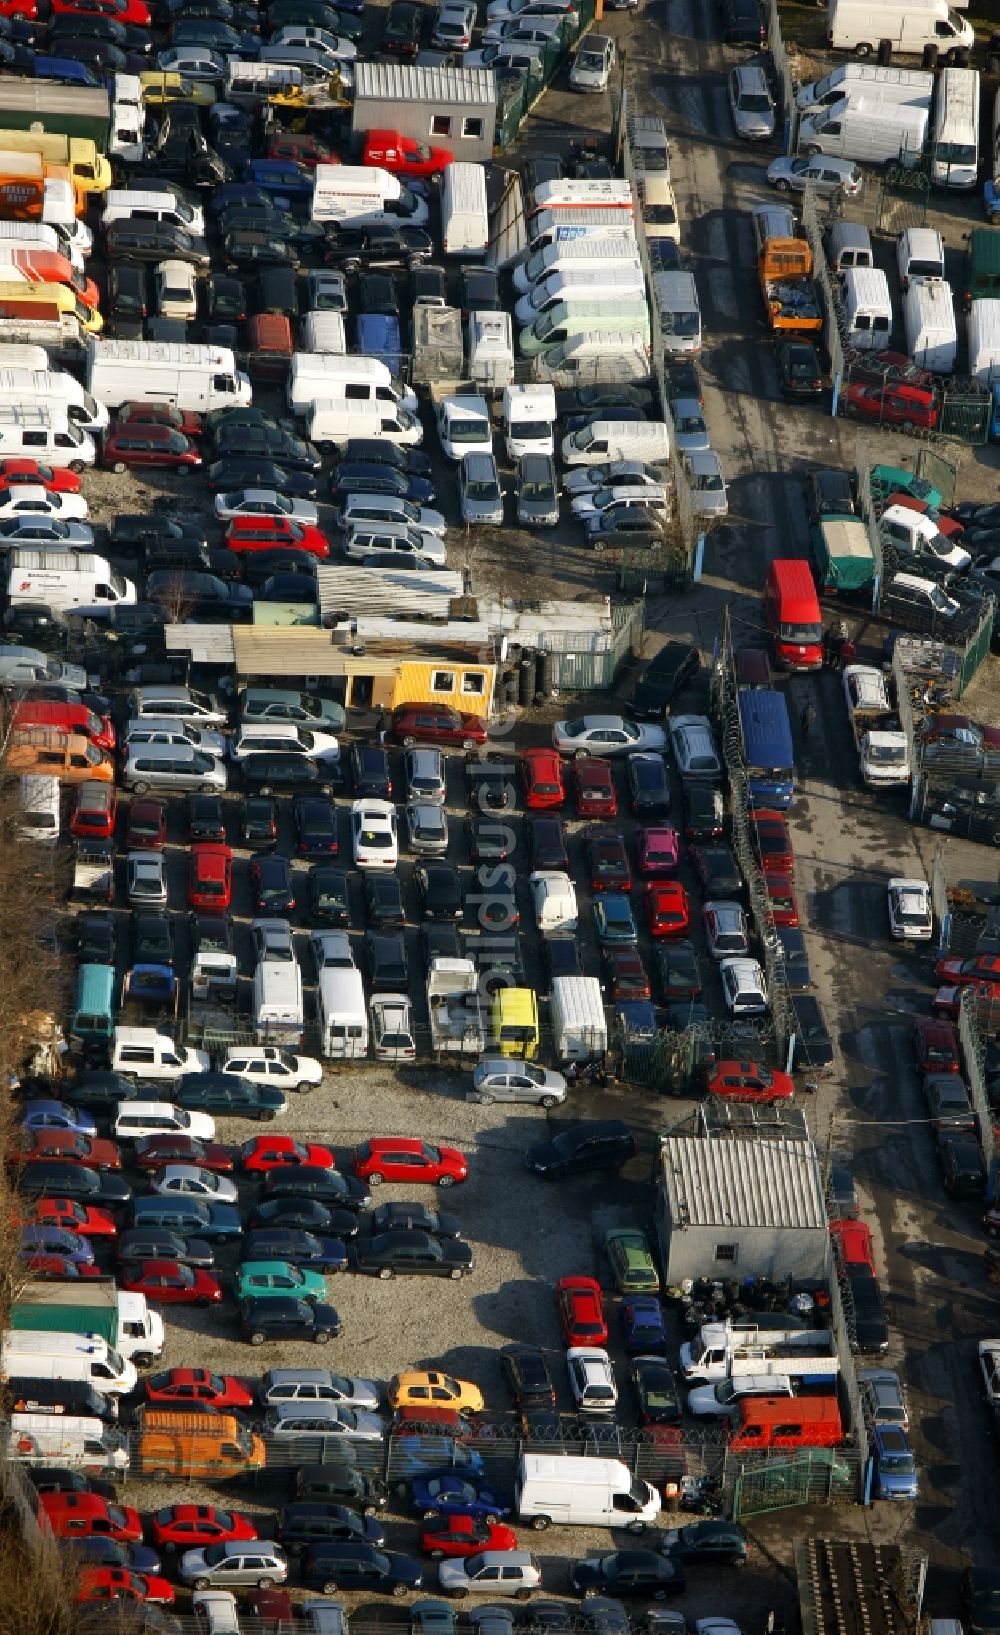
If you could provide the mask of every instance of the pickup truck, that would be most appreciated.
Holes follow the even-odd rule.
[[[777,238],[766,241],[760,254],[758,268],[762,296],[771,329],[778,334],[819,332],[822,327],[822,313],[814,283],[812,253],[806,240]]]
[[[912,774],[907,739],[897,714],[891,709],[883,675],[877,668],[861,665],[847,665],[843,673],[843,687],[863,780],[870,787],[888,787],[908,783]]]
[[[832,1334],[829,1330],[783,1329],[740,1332],[723,1323],[703,1325],[697,1338],[680,1347],[681,1371],[686,1384],[710,1383],[741,1374],[836,1374],[838,1367]]]

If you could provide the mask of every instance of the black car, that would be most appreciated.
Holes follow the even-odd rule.
[[[480,975],[483,992],[490,997],[500,986],[523,986],[525,979],[525,968],[518,930],[514,929],[508,930],[502,938],[489,933],[482,943],[471,938],[466,949],[467,956],[472,958]]]
[[[296,1165],[268,1171],[264,1177],[262,1200],[295,1198],[315,1199],[326,1205],[368,1211],[372,1202],[371,1194],[367,1187],[355,1177],[345,1176],[338,1171],[311,1165]],[[345,1235],[339,1228],[336,1235]]]
[[[423,1586],[423,1566],[400,1553],[380,1551],[369,1545],[335,1544],[327,1543],[311,1546],[302,1557],[300,1581],[306,1588],[317,1590],[324,1594],[335,1594],[337,1590],[378,1592],[400,1597]]]
[[[316,594],[316,581],[317,559],[312,553],[295,547],[276,547],[268,550],[256,551],[242,554],[242,575],[244,582],[256,589],[261,587],[276,575],[308,581],[303,587],[305,598],[312,599]]]
[[[662,720],[669,710],[674,698],[697,674],[701,662],[699,649],[691,644],[668,641],[648,663],[632,691],[628,704],[629,713],[637,718]]]
[[[821,358],[815,346],[807,341],[779,341],[775,346],[774,353],[779,389],[784,397],[796,399],[812,399],[821,396],[825,389],[824,370]]]
[[[755,50],[765,44],[767,35],[766,26],[756,0],[719,0],[724,42],[728,45],[735,44],[752,46]]]
[[[693,943],[686,939],[667,939],[655,949],[656,964],[663,996],[666,1001],[698,999],[702,992],[702,978]]]
[[[314,221],[301,221],[286,212],[271,207],[261,208],[237,205],[224,211],[219,220],[220,229],[226,241],[238,233],[258,233],[292,248],[301,255],[322,255],[327,239],[326,227],[321,223]]]
[[[843,470],[831,468],[817,468],[809,473],[805,480],[804,491],[810,522],[814,523],[824,516],[848,516],[855,515],[854,488],[851,476]]]
[[[73,1084],[66,1086],[59,1084],[59,1096],[75,1106],[87,1108],[96,1112],[113,1111],[118,1102],[139,1099],[148,1092],[137,1081],[109,1070],[91,1069],[81,1073]]]
[[[289,861],[283,856],[273,851],[254,855],[250,861],[250,878],[254,896],[254,908],[256,914],[283,917],[291,913],[296,908],[296,898]]]
[[[457,1280],[473,1271],[474,1258],[472,1248],[464,1241],[454,1238],[441,1239],[428,1232],[404,1228],[377,1233],[368,1239],[359,1239],[354,1249],[354,1266],[360,1272],[372,1273],[384,1279],[411,1274],[443,1276]]]
[[[435,957],[450,958],[459,958],[463,957],[457,926],[452,922],[446,921],[422,923],[420,930],[421,955],[427,965]]]
[[[129,554],[146,551],[151,545],[178,543],[186,539],[192,539],[203,545],[207,545],[207,535],[202,518],[173,519],[158,513],[143,514],[123,514],[114,518],[110,526],[111,541],[116,549]]]
[[[550,987],[556,978],[562,976],[580,976],[584,975],[580,959],[579,945],[575,937],[563,936],[547,936],[542,939],[542,947],[546,974]]]
[[[318,484],[312,472],[291,469],[271,460],[229,455],[212,463],[208,469],[209,488],[218,493],[247,488],[263,488],[293,497],[312,498],[316,495]]]
[[[119,338],[141,338],[143,320],[150,312],[150,305],[146,271],[144,267],[115,263],[108,268],[107,291],[109,326]]]
[[[269,1121],[287,1109],[287,1102],[283,1092],[271,1086],[256,1084],[235,1074],[210,1071],[185,1073],[176,1080],[172,1088],[172,1099],[180,1107],[222,1115],[243,1116]]]
[[[655,1599],[666,1593],[684,1590],[684,1575],[682,1565],[672,1557],[665,1557],[650,1550],[621,1550],[596,1557],[574,1560],[570,1566],[570,1584],[573,1591],[582,1595],[607,1594],[617,1597],[640,1594]]]
[[[401,931],[379,932],[370,930],[365,933],[365,950],[372,990],[376,992],[406,992],[409,985],[408,965],[404,937]]]
[[[285,1228],[271,1228],[247,1232],[240,1250],[245,1261],[278,1260],[297,1266],[310,1268],[321,1273],[333,1273],[346,1269],[348,1262],[347,1250],[343,1240],[333,1237],[319,1237],[308,1231]]]
[[[778,945],[777,954],[781,961],[786,984],[793,993],[808,990],[812,985],[804,936],[800,929],[780,926],[774,929]]]
[[[248,1223],[249,1229],[269,1231],[286,1228],[297,1232],[348,1239],[355,1237],[359,1229],[358,1216],[353,1210],[324,1204],[315,1197],[277,1196],[258,1203],[251,1211]]]
[[[341,227],[329,230],[325,257],[327,264],[340,266],[347,270],[355,270],[361,267],[403,266],[408,268],[420,261],[430,259],[434,251],[434,241],[424,229],[410,226],[400,227]]]
[[[241,809],[240,828],[240,838],[243,843],[256,845],[273,841],[277,838],[278,827],[276,802],[269,796],[250,796],[244,798]]]
[[[187,797],[186,808],[188,840],[192,842],[226,842],[227,834],[223,803],[217,794],[192,794]]]
[[[96,1170],[82,1164],[52,1160],[43,1160],[24,1165],[19,1176],[19,1190],[26,1195],[67,1198],[77,1202],[112,1208],[127,1204],[132,1199],[132,1188],[118,1173],[106,1170]]]
[[[87,913],[79,917],[77,928],[77,958],[80,964],[98,964],[114,966],[116,958],[116,924],[111,914]]]
[[[625,408],[638,411],[649,409],[653,401],[650,392],[640,387],[609,384],[559,390],[556,394],[556,415],[563,420],[572,415],[607,418],[610,411]]]
[[[640,1420],[643,1425],[651,1424],[680,1425],[683,1415],[681,1399],[673,1373],[662,1357],[655,1355],[638,1355],[631,1360],[631,1374],[639,1408]]]
[[[415,307],[424,304],[441,307],[448,305],[447,275],[443,267],[432,264],[423,264],[411,269],[409,298],[411,306]]]
[[[115,1484],[76,1470],[57,1467],[46,1467],[31,1465],[27,1472],[31,1485],[37,1493],[85,1493],[94,1494],[114,1502],[119,1496]]]
[[[133,964],[155,964],[173,967],[174,955],[173,923],[167,915],[133,912],[131,916],[131,940]]]
[[[257,599],[264,602],[299,603],[305,605],[317,606],[319,598],[316,582],[300,574],[288,573],[277,573],[269,576],[257,590]]]
[[[132,1228],[121,1234],[117,1241],[117,1257],[120,1265],[130,1265],[153,1259],[173,1260],[196,1269],[212,1270],[215,1263],[214,1250],[207,1241],[195,1238],[186,1238],[171,1231],[148,1228]]]
[[[530,1172],[545,1178],[560,1179],[576,1174],[618,1168],[634,1156],[636,1149],[635,1138],[629,1126],[620,1120],[603,1120],[576,1124],[563,1131],[551,1141],[537,1143],[529,1149],[526,1161]]]
[[[431,861],[418,864],[413,871],[420,899],[421,912],[429,919],[441,919],[460,920],[464,911],[464,901],[461,875],[455,866],[446,862]]]
[[[971,1635],[996,1635],[1000,1628],[1000,1567],[972,1565],[965,1568],[962,1583],[962,1608],[966,1625]]]
[[[310,1544],[321,1542],[361,1543],[380,1547],[385,1541],[384,1528],[381,1523],[342,1505],[313,1502],[297,1502],[288,1505],[279,1513],[274,1537],[288,1553],[298,1554]]]
[[[743,891],[743,878],[731,848],[727,845],[698,845],[690,847],[690,854],[702,894],[706,899],[719,900],[741,899]]]
[[[410,3],[410,0],[392,0],[385,17],[380,44],[381,52],[411,61],[418,54],[422,40],[427,13],[423,5]]]
[[[338,849],[338,832],[336,810],[328,800],[306,796],[297,796],[293,803],[293,821],[295,826],[297,850],[302,856],[325,856],[337,854]]]
[[[791,1071],[812,1074],[822,1074],[831,1067],[834,1057],[833,1044],[818,1001],[811,995],[798,994],[793,997],[792,1006],[794,1017],[794,1047]]]
[[[242,281],[230,275],[214,274],[205,281],[205,314],[208,322],[239,324],[247,318],[247,300],[245,287]]]
[[[853,1331],[854,1350],[863,1354],[881,1354],[887,1350],[889,1338],[883,1298],[878,1279],[867,1264],[853,1263],[846,1267],[844,1281],[848,1298],[846,1302],[849,1329]]]
[[[637,816],[648,817],[667,813],[670,808],[670,793],[666,765],[663,756],[655,752],[638,752],[627,756],[626,775],[632,812]]]
[[[348,440],[339,452],[341,462],[352,463],[356,462],[386,465],[409,476],[430,477],[432,465],[429,455],[420,450],[396,445],[388,441],[376,439],[354,438]]]
[[[76,1569],[103,1567],[120,1568],[137,1572],[159,1574],[162,1570],[161,1559],[157,1552],[147,1546],[122,1542],[111,1537],[94,1536],[70,1537],[66,1542],[70,1547],[70,1560]],[[110,1400],[99,1396],[93,1406],[81,1404],[77,1411],[89,1416],[102,1402]],[[49,1380],[43,1383],[48,1386],[71,1385],[79,1382],[61,1382]],[[57,1406],[55,1412],[66,1411]]]
[[[497,818],[485,816],[471,816],[466,819],[465,827],[470,857],[473,862],[495,862],[507,859],[515,842],[515,838],[509,825]]]
[[[363,272],[358,281],[358,303],[362,314],[400,317],[402,310],[402,297],[396,275],[389,270]]]
[[[245,790],[268,795],[275,791],[297,792],[332,795],[339,784],[339,770],[329,762],[320,763],[300,754],[288,752],[257,752],[247,756],[242,762],[242,777]]]
[[[358,796],[386,800],[392,799],[393,783],[388,753],[383,746],[356,741],[351,745],[350,760],[353,787]]]
[[[287,266],[294,268],[298,263],[298,256],[294,248],[285,241],[269,232],[247,228],[231,230],[223,236],[222,253],[227,265],[231,267]]]
[[[339,1316],[332,1306],[321,1302],[311,1303],[284,1296],[242,1300],[239,1317],[241,1334],[251,1345],[258,1346],[270,1340],[308,1339],[318,1344],[325,1344],[339,1335],[341,1328]]]
[[[147,577],[147,597],[166,608],[178,618],[189,619],[203,617],[231,622],[235,619],[248,619],[252,613],[253,593],[245,584],[224,581],[214,574],[180,568],[157,569]]]
[[[371,1226],[373,1234],[393,1233],[399,1230],[413,1230],[432,1235],[440,1239],[456,1239],[461,1237],[460,1221],[452,1214],[436,1210],[418,1202],[397,1201],[380,1204],[372,1213]]]
[[[272,459],[286,467],[316,472],[321,467],[321,458],[313,446],[281,427],[268,425],[224,424],[216,432],[214,438],[215,451],[219,458],[235,455]]]
[[[963,1131],[945,1129],[938,1132],[938,1155],[946,1191],[953,1197],[978,1198],[985,1193],[988,1179],[985,1161],[976,1136]]]
[[[307,882],[307,897],[310,923],[322,926],[345,926],[350,924],[350,911],[348,877],[345,871],[325,865],[313,865],[309,871]]]
[[[115,45],[122,49],[148,55],[152,51],[149,28],[131,24],[124,24],[111,17],[78,13],[55,15],[48,25],[48,38],[50,42],[87,38],[101,40]],[[59,56],[64,55],[61,49],[52,53]]]
[[[544,1351],[539,1346],[511,1346],[500,1354],[500,1367],[517,1409],[554,1407],[556,1400],[556,1394],[549,1372]]]
[[[464,319],[473,311],[494,312],[501,310],[499,275],[494,268],[465,266],[461,269],[459,301]]]
[[[481,757],[477,754],[468,754],[464,764],[468,804],[473,811],[481,814],[511,812],[516,805],[517,793],[509,758],[505,760],[495,760]]]
[[[405,913],[402,896],[401,882],[396,874],[371,871],[364,875],[364,888],[367,920],[375,927],[405,925]]]
[[[388,1496],[383,1482],[377,1477],[364,1474],[350,1463],[331,1460],[322,1464],[300,1465],[293,1473],[295,1498],[299,1501],[316,1500],[350,1505],[366,1515],[373,1514],[387,1505]]]
[[[528,817],[527,824],[529,860],[531,868],[541,870],[567,870],[569,866],[564,827],[560,818],[548,816]]]
[[[182,260],[198,267],[207,267],[210,263],[210,254],[205,239],[191,235],[183,229],[168,223],[126,218],[112,222],[106,230],[106,243],[108,258],[112,261],[126,260],[154,264],[166,259]]]
[[[357,461],[342,461],[335,469],[330,481],[330,496],[335,506],[342,506],[347,497],[353,494],[378,494],[407,499],[419,504],[432,504],[436,496],[436,489],[426,478],[414,476],[388,465]]]

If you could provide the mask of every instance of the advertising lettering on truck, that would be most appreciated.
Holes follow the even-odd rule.
[[[733,1412],[728,1438],[728,1447],[734,1452],[772,1448],[829,1447],[838,1446],[843,1439],[843,1427],[836,1395],[827,1395],[756,1397],[739,1402]]]
[[[803,559],[780,558],[771,563],[765,583],[763,606],[766,626],[770,632],[776,661],[781,668],[798,671],[819,670],[822,666],[822,622],[814,581],[808,562]]]
[[[792,734],[787,703],[783,693],[771,689],[755,688],[738,691],[738,703],[750,800],[753,807],[762,805],[784,809],[790,806],[794,792],[794,762]]]
[[[263,1468],[265,1460],[263,1439],[242,1426],[233,1415],[206,1415],[147,1409],[142,1412],[138,1441],[139,1465],[144,1474],[161,1479],[180,1474],[187,1478],[232,1475]]]

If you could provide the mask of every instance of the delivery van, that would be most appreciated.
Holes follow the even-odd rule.
[[[694,275],[685,271],[654,272],[652,280],[652,294],[658,308],[660,332],[664,351],[669,355],[697,356],[701,352],[702,340],[701,315]]]
[[[304,415],[317,399],[343,398],[350,402],[364,403],[375,402],[390,408],[400,408],[411,414],[416,412],[418,405],[415,393],[399,385],[386,364],[377,358],[361,355],[332,356],[310,352],[296,352],[292,359],[287,388],[287,402],[292,413]]]
[[[947,66],[938,77],[931,140],[931,183],[964,191],[975,187],[978,177],[979,156],[980,76],[974,69]]]
[[[537,1054],[540,1039],[537,995],[532,988],[502,987],[494,992],[491,1002],[491,1034],[494,1047],[504,1058],[531,1059]]]
[[[623,1528],[639,1534],[656,1521],[661,1508],[657,1489],[644,1479],[633,1475],[627,1464],[618,1459],[564,1455],[556,1456],[526,1453],[520,1459],[515,1486],[515,1506],[519,1518],[538,1531],[553,1525],[581,1525],[593,1527]]]
[[[207,1071],[212,1064],[206,1052],[176,1044],[170,1034],[151,1027],[118,1026],[115,1031],[112,1060],[112,1071],[144,1079],[173,1079],[188,1071]],[[174,1133],[181,1129],[191,1133],[190,1122],[193,1115],[185,1115],[184,1121],[167,1124],[153,1123],[149,1129],[131,1129],[132,1136],[164,1130]],[[144,1107],[153,1107],[159,1104],[143,1103]]]
[[[604,238],[620,241],[623,234],[634,238],[635,230],[632,218],[623,212],[595,207],[582,208],[559,206],[536,211],[526,224],[528,242],[526,252],[522,252],[523,260],[533,257],[547,246],[557,244],[566,245],[579,240],[593,244]]]
[[[728,1438],[728,1446],[732,1453],[774,1448],[829,1447],[840,1445],[844,1434],[836,1395],[826,1395],[756,1397],[739,1402],[733,1412]]]
[[[556,272],[580,269],[586,274],[594,263],[594,271],[623,262],[629,264],[638,262],[638,246],[633,226],[609,228],[598,237],[580,233],[578,229],[558,228],[553,242],[548,242],[516,266],[513,273],[514,289],[521,295],[527,293],[542,279]],[[560,236],[572,232],[572,237]]]
[[[846,338],[849,344],[858,350],[883,350],[890,346],[893,322],[892,304],[886,275],[881,269],[870,267],[849,267],[842,275],[841,298],[846,326]]]
[[[18,839],[33,844],[54,845],[60,837],[61,821],[60,784],[55,776],[44,774],[24,774],[18,780],[18,811],[16,833]]]
[[[13,405],[0,403],[0,459],[27,457],[77,472],[93,466],[96,460],[96,447],[92,437],[70,420],[64,407],[51,405]],[[0,341],[3,326],[0,319]]]
[[[599,299],[561,300],[518,331],[518,349],[523,357],[532,358],[578,336],[623,331],[641,334],[645,345],[649,339],[649,307],[640,286],[629,295],[603,301]]]
[[[36,314],[50,318],[70,316],[75,317],[86,334],[97,334],[103,329],[103,320],[98,309],[87,305],[72,287],[63,284],[46,282],[30,283],[6,279],[0,266],[0,311],[22,318]]]
[[[929,114],[927,107],[888,102],[862,97],[856,100],[836,102],[801,120],[798,140],[799,152],[807,156],[821,154],[853,160],[873,166],[898,163],[909,169],[920,163],[927,135]]]
[[[585,465],[626,460],[642,462],[649,465],[665,464],[670,458],[670,438],[668,425],[661,421],[634,421],[596,420],[563,438],[561,448],[562,463],[569,465]]]
[[[8,1458],[17,1463],[57,1465],[93,1473],[126,1473],[130,1463],[127,1432],[105,1425],[100,1419],[41,1413],[12,1413],[7,1430],[6,1451]]]
[[[0,1335],[0,1381],[15,1375],[29,1375],[36,1378],[85,1381],[107,1394],[128,1394],[134,1390],[137,1379],[136,1365],[110,1346],[103,1337],[62,1331],[13,1329]]]
[[[621,298],[629,301],[636,292],[644,298],[645,276],[637,254],[632,260],[594,263],[577,262],[569,266],[556,266],[540,278],[517,302],[514,316],[519,325],[531,324],[538,315],[547,311],[561,301],[572,301],[583,296],[588,300],[603,301]]]
[[[763,608],[765,623],[770,633],[776,661],[780,668],[796,671],[820,670],[822,666],[822,621],[813,576],[808,562],[803,559],[778,558],[770,564],[765,581]]]
[[[417,446],[423,441],[423,429],[419,419],[405,410],[377,400],[361,401],[340,396],[328,397],[311,402],[304,412],[307,439],[322,453],[331,453],[351,439],[374,439],[402,446]]]
[[[56,777],[61,783],[72,784],[88,781],[114,782],[115,770],[113,758],[81,735],[61,733],[52,728],[23,728],[11,730],[5,760],[5,771],[13,775],[37,774]]]
[[[953,296],[950,283],[944,279],[911,278],[904,299],[904,319],[907,351],[919,367],[938,373],[951,373],[955,366],[957,347],[957,330]]]
[[[481,163],[456,161],[445,168],[441,190],[441,226],[443,254],[467,257],[484,257],[489,241],[489,230],[485,168]]]
[[[850,51],[862,58],[874,58],[883,39],[890,40],[894,52],[921,56],[926,46],[935,46],[941,59],[946,59],[958,48],[974,49],[976,33],[967,20],[943,0],[881,0],[876,8],[866,0],[830,0],[827,16],[826,43],[833,48]]]
[[[107,407],[95,399],[74,376],[63,370],[54,370],[47,361],[41,369],[16,366],[13,359],[8,358],[6,346],[0,348],[0,404],[45,406],[64,411],[69,421],[89,432],[103,431],[108,427],[110,416]]]
[[[205,216],[201,206],[190,204],[170,190],[153,191],[113,188],[105,196],[101,224],[105,230],[116,221],[133,219],[176,226],[199,237],[205,234]]]
[[[320,1054],[327,1059],[364,1059],[368,1050],[368,1019],[362,976],[357,968],[335,967],[320,969],[317,985],[317,1016],[320,1032]]]
[[[86,252],[74,241],[75,236],[59,225],[45,222],[26,222],[0,221],[0,245],[4,250],[17,248],[30,249],[42,249],[60,253],[68,258],[75,269],[81,273],[84,269],[84,256]],[[34,367],[47,367],[47,361]]]
[[[161,1480],[173,1477],[214,1479],[262,1469],[265,1462],[263,1439],[241,1425],[233,1415],[221,1414],[208,1415],[147,1408],[141,1411],[137,1443],[138,1467],[144,1475]]]
[[[73,611],[93,620],[106,618],[116,604],[134,604],[137,599],[136,586],[105,558],[89,551],[76,551],[18,548],[9,552],[7,586],[10,606],[26,603],[42,603],[59,612]]]
[[[850,62],[840,65],[821,78],[801,86],[796,94],[796,105],[804,112],[814,111],[818,106],[863,96],[881,100],[930,106],[935,84],[934,75],[928,72],[865,62]]]
[[[532,375],[535,380],[560,388],[597,384],[645,383],[650,377],[650,356],[647,338],[641,331],[589,331],[569,337],[563,342],[536,355],[532,361]]]

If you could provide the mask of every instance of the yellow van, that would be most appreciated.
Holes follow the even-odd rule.
[[[210,107],[216,100],[216,93],[213,87],[207,84],[190,80],[178,73],[159,70],[144,71],[139,75],[143,104],[154,107],[183,102]]]
[[[112,174],[109,160],[98,152],[95,142],[87,138],[68,137],[55,133],[1,129],[0,134],[0,149],[38,152],[47,165],[64,165],[70,168],[75,186],[90,194],[102,193],[111,186]]]
[[[86,333],[99,333],[103,328],[103,320],[97,308],[89,307],[82,302],[70,285],[5,281],[0,282],[0,308],[3,316],[29,319],[34,317],[55,319],[65,316],[75,316]]]
[[[144,1475],[162,1479],[171,1476],[190,1478],[214,1478],[239,1475],[246,1471],[262,1469],[265,1463],[264,1439],[241,1426],[234,1416],[222,1414],[205,1415],[165,1410],[145,1409],[141,1414],[138,1443],[139,1468]]]
[[[531,988],[504,987],[497,990],[493,997],[491,1011],[491,1025],[493,1042],[502,1056],[509,1058],[530,1059],[536,1056],[539,1045],[539,1021],[537,996]]]
[[[8,774],[19,776],[37,774],[53,776],[65,783],[72,784],[88,781],[115,782],[115,761],[81,734],[66,734],[52,728],[16,728],[12,730],[5,757],[5,769]]]

